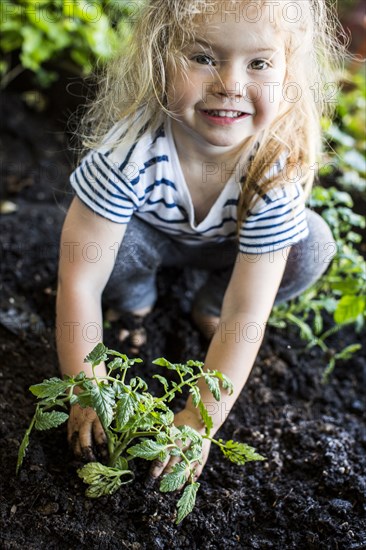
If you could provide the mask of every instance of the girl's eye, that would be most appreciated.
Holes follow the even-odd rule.
[[[263,59],[256,59],[249,64],[250,68],[256,70],[261,70],[266,69],[270,67],[270,63],[267,61]]]
[[[196,55],[192,58],[198,63],[204,65],[214,65],[214,60],[209,56],[205,54],[199,54],[197,55]]]

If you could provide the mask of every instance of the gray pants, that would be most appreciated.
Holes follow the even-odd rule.
[[[157,299],[156,274],[159,267],[169,267],[190,268],[192,284],[196,293],[193,304],[201,313],[219,316],[225,292],[228,285],[237,255],[237,242],[214,243],[196,246],[190,246],[176,241],[134,215],[130,221],[116,259],[114,268],[103,294],[103,300],[105,304],[120,312],[137,310],[154,305]],[[334,255],[336,247],[329,227],[319,215],[307,209],[307,218],[309,229],[309,237],[291,248],[284,274],[275,302],[277,304],[291,299],[297,296],[314,283],[326,270]]]

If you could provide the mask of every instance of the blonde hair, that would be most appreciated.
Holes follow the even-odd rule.
[[[257,147],[254,157],[247,166],[245,177],[241,181],[242,190],[238,206],[238,229],[258,197],[258,182],[261,195],[284,181],[284,173],[268,176],[268,168],[274,165],[281,155],[286,154],[286,179],[299,181],[308,195],[314,180],[316,164],[322,149],[321,118],[332,114],[341,69],[346,53],[346,41],[333,6],[326,0],[296,0],[289,3],[280,0],[280,6],[272,10],[274,26],[285,34],[287,72],[284,90],[300,90],[300,97],[283,100],[277,116],[269,128],[248,139],[245,147]],[[107,67],[99,77],[99,91],[81,125],[84,148],[97,148],[113,126],[122,119],[130,119],[131,140],[146,123],[152,128],[156,127],[161,119],[162,111],[171,116],[166,104],[167,80],[167,67],[184,69],[186,61],[182,52],[184,47],[194,40],[197,18],[211,15],[213,8],[221,3],[211,0],[150,0],[143,2],[129,42]],[[282,9],[290,4],[298,7],[299,20],[284,19]],[[251,4],[262,10],[269,4],[263,0],[240,0],[241,5]],[[237,0],[230,2],[221,2],[226,8]]]

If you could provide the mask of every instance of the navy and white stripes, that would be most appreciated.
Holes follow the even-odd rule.
[[[127,224],[133,213],[175,239],[191,245],[203,244],[212,241],[220,242],[236,238],[237,211],[240,189],[233,173],[206,217],[200,223],[196,223],[194,207],[189,190],[184,178],[172,135],[169,119],[164,122],[154,133],[144,128],[133,143],[121,143],[110,150],[104,145],[97,151],[90,152],[72,174],[69,181],[80,199],[96,213],[114,222]],[[240,233],[239,250],[244,253],[254,254],[269,252],[286,247],[303,239],[308,235],[302,190],[300,186],[293,185],[289,187],[279,187],[260,197],[241,227]],[[124,124],[119,124],[117,135],[123,135],[126,129]],[[277,171],[281,169],[282,162],[275,165]]]
[[[299,185],[295,184],[289,189],[281,188],[268,192],[255,206],[250,212],[243,225],[240,231],[240,251],[247,253],[259,253],[270,252],[294,244],[308,235],[308,231],[306,219],[302,189]]]

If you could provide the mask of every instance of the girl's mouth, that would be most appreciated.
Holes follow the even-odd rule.
[[[231,124],[248,117],[250,114],[245,112],[229,110],[200,110],[201,113],[205,118],[210,120],[219,124]]]
[[[204,112],[213,116],[236,118],[245,115],[246,113],[239,111],[219,110],[205,110]]]

